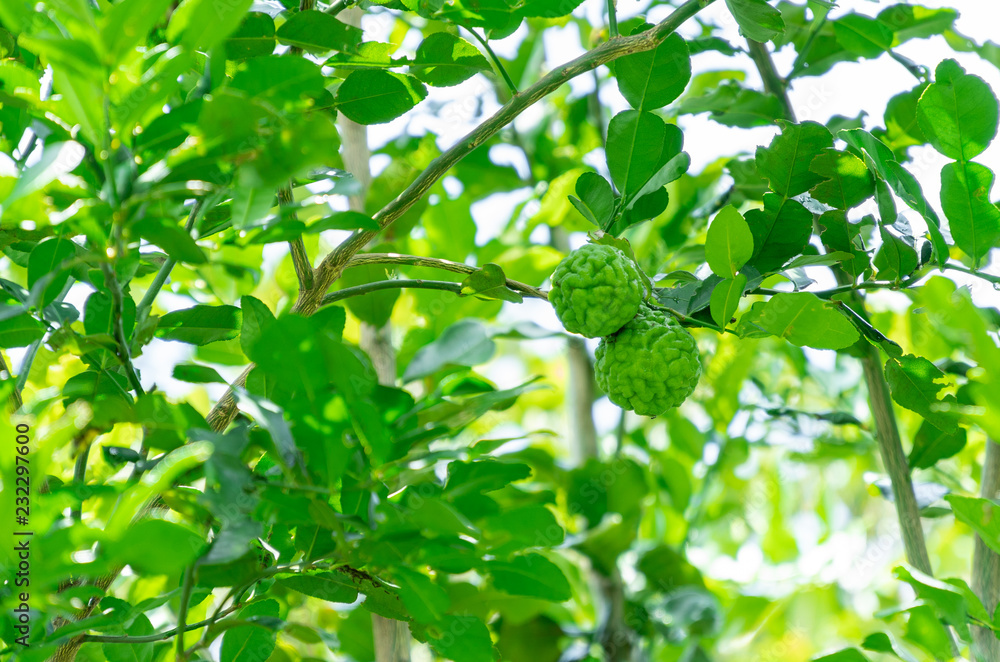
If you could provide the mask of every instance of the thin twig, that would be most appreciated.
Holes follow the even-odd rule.
[[[776,97],[782,105],[786,119],[795,122],[795,115],[787,91],[786,83],[778,74],[769,50],[766,44],[748,38],[747,40],[749,54],[762,78],[764,88],[766,92]]]
[[[188,605],[193,584],[195,565],[190,563],[185,569],[178,613],[178,621],[176,640],[176,658],[177,662],[184,662],[186,657],[183,643],[187,617]]]
[[[616,4],[615,0],[607,0],[606,4],[608,19],[609,36],[612,40],[619,36],[619,31],[616,10]]]
[[[121,643],[132,644],[151,643],[170,639],[178,634],[180,630],[176,627],[161,633],[134,636],[126,635],[95,635],[85,634],[80,637],[80,643],[94,642],[107,643]],[[210,618],[194,623],[184,625],[184,632],[198,629],[212,624],[216,619]],[[219,617],[223,617],[237,610],[244,605],[233,605],[222,613]]]
[[[159,293],[177,262],[175,258],[169,256],[158,271],[137,307],[136,314],[136,327],[141,324],[151,309],[155,299]],[[189,233],[196,227],[200,219],[207,210],[205,198],[197,198],[194,202],[185,225],[185,231]]]
[[[124,297],[114,269],[110,262],[103,262],[101,266],[105,277],[105,284],[110,293],[112,301],[112,331],[116,344],[116,354],[125,372],[130,384],[138,395],[143,395],[144,391],[132,363],[129,347],[124,331],[123,314]]]
[[[496,54],[489,45],[488,41],[479,35],[472,27],[465,29],[477,40],[487,53],[499,76],[501,76],[505,83],[511,96],[518,95],[517,87]]]
[[[827,19],[825,14],[815,25],[811,31],[803,47],[797,54],[789,73],[785,78],[785,85],[794,78],[798,76],[805,67],[805,60],[808,56],[815,41],[825,24]]]
[[[347,263],[344,269],[359,266],[373,264],[394,264],[434,268],[467,275],[479,271],[479,268],[462,263],[440,258],[417,256],[392,253],[364,253],[353,256]],[[511,289],[533,298],[547,299],[547,293],[542,290],[518,281],[507,279],[506,285]]]

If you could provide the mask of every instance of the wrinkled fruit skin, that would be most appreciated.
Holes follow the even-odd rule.
[[[614,334],[634,317],[644,296],[644,288],[641,276],[635,264],[618,249],[607,245],[587,244],[573,252],[556,267],[551,278],[552,288],[548,297],[566,331],[593,338]]]
[[[695,389],[701,373],[700,356],[693,336],[676,321],[671,315],[643,306],[635,318],[616,334],[602,339],[596,351],[595,375],[598,386],[605,392],[613,403],[643,416],[658,416],[681,404]]]

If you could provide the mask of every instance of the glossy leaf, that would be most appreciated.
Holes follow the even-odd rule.
[[[242,321],[242,312],[236,306],[216,306],[199,305],[169,313],[160,317],[155,336],[162,339],[201,345],[237,337]]]
[[[727,206],[716,215],[709,227],[706,240],[706,259],[713,272],[720,277],[732,279],[754,253],[754,237],[745,219],[733,206]]]
[[[803,193],[823,181],[823,177],[810,170],[813,159],[824,149],[831,147],[833,140],[829,130],[818,123],[807,121],[800,124],[781,122],[782,130],[781,134],[773,139],[768,148],[758,147],[756,153],[757,169],[761,176],[767,179],[773,191],[786,197],[790,197]]]
[[[764,307],[756,323],[762,329],[774,335],[786,338],[792,344],[820,349],[843,349],[855,343],[860,337],[858,332],[848,319],[835,308],[810,293],[783,293],[772,296]]]
[[[750,39],[763,42],[773,39],[784,31],[785,25],[778,10],[772,7],[764,0],[726,0],[726,4],[739,26],[741,33]]]
[[[425,38],[417,49],[410,71],[418,79],[429,85],[440,87],[454,86],[465,81],[477,73],[491,70],[490,63],[474,45],[455,35],[445,32],[436,32]]]
[[[648,111],[661,108],[678,98],[685,88],[691,77],[691,65],[686,41],[675,33],[670,35],[655,49],[625,56],[615,62],[614,70],[620,92],[634,109],[641,111]]]
[[[276,35],[278,42],[302,49],[311,53],[322,53],[334,50],[339,51],[354,51],[362,40],[362,32],[360,28],[343,23],[334,16],[318,10],[311,9],[295,13],[277,29]]]
[[[946,60],[937,66],[934,82],[923,92],[917,105],[917,116],[921,130],[931,144],[944,155],[959,161],[968,161],[982,152],[996,135],[998,123],[998,101],[991,89],[981,78],[968,74],[953,60]]]
[[[991,201],[990,196],[994,181],[994,174],[988,167],[972,162],[964,163],[960,161],[945,165],[941,172],[941,204],[949,223],[949,227],[957,245],[977,263],[992,249],[1000,245],[1000,209]]]
[[[337,91],[336,98],[338,110],[357,123],[365,125],[379,124],[391,121],[410,110],[426,97],[427,92],[423,84],[411,76],[376,70],[357,70],[349,74]]]
[[[890,358],[885,365],[885,374],[893,399],[896,403],[921,415],[925,420],[946,432],[954,432],[957,425],[954,413],[948,409],[956,402],[954,396],[942,394],[945,388],[944,379],[945,375],[932,363],[925,358],[912,355],[907,355],[896,358]]]

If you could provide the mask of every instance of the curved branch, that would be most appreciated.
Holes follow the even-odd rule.
[[[573,78],[626,55],[654,49],[682,24],[715,0],[688,0],[655,27],[639,34],[610,40],[551,72],[533,85],[517,94],[491,117],[438,157],[400,194],[373,216],[382,229],[387,227],[404,214],[443,176],[463,158],[495,135],[523,112]],[[330,286],[340,275],[347,261],[357,253],[376,235],[377,231],[357,231],[324,258],[316,270],[316,287],[298,300],[295,311],[308,316],[317,309]]]
[[[389,253],[365,253],[356,255],[348,260],[344,269],[369,264],[394,264],[435,268],[461,274],[472,274],[480,269],[464,263],[438,258]],[[511,289],[533,298],[547,299],[547,292],[518,281],[507,279],[505,284]]]
[[[573,78],[626,55],[654,49],[687,20],[715,0],[688,0],[664,20],[651,29],[635,35],[613,39],[595,48],[545,76],[535,84],[516,95],[491,117],[438,157],[400,194],[373,217],[383,229],[405,214],[432,186],[463,158],[495,135],[523,112]],[[314,271],[314,287],[301,293],[292,311],[308,317],[320,307],[327,292],[340,275],[348,262],[377,235],[378,231],[356,231],[326,256]],[[224,430],[238,411],[232,386],[210,411],[207,419],[214,431]],[[235,382],[233,386],[242,386],[253,365],[250,365]],[[330,8],[338,11],[347,4],[339,0]]]
[[[411,279],[391,279],[393,280],[377,281],[357,286],[345,288],[328,294],[323,298],[322,305],[328,305],[341,300],[366,294],[377,291],[392,289],[422,289],[439,290],[452,292],[459,296],[463,296],[462,289],[462,284],[450,281],[442,281]],[[539,291],[537,296],[529,294],[527,296],[547,300],[547,293]]]

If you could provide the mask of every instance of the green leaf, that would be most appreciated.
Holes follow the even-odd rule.
[[[943,372],[927,359],[909,354],[887,360],[885,367],[885,374],[893,400],[901,406],[917,413],[930,423],[947,432],[952,432],[957,428],[956,414],[947,408],[956,403],[954,395],[941,395],[945,388]]]
[[[850,13],[836,20],[833,25],[837,41],[848,51],[865,58],[875,58],[892,47],[894,32],[882,22],[872,18],[854,13]]]
[[[197,384],[216,383],[229,384],[214,368],[207,366],[195,364],[178,364],[174,366],[172,374],[173,378],[184,382]]]
[[[102,643],[102,651],[108,662],[153,662],[154,642],[144,643]],[[155,631],[146,614],[139,614],[128,627],[124,629],[125,634],[131,637],[138,637],[152,635]]]
[[[934,607],[935,611],[944,621],[954,627],[963,640],[971,640],[968,624],[967,612],[969,611],[963,591],[957,587],[924,574],[916,570],[909,570],[903,567],[896,567],[893,573],[898,579],[909,584],[913,589],[919,599]]]
[[[665,106],[679,97],[684,90],[691,77],[691,63],[686,42],[677,33],[670,34],[656,49],[627,55],[614,62],[614,71],[619,89],[626,100],[634,109],[642,111],[654,110]],[[652,26],[641,26],[634,35]]]
[[[686,172],[690,165],[690,156],[685,152],[677,153],[671,145],[672,153],[661,153],[661,162],[670,157],[631,198],[625,208],[626,212],[634,209],[641,214],[640,209],[645,206],[639,201],[648,200],[656,196],[662,197],[664,201],[663,207],[665,208],[667,198],[663,186],[678,179]],[[667,147],[666,142],[671,142],[668,134],[675,133],[673,125],[667,125],[668,138],[665,142],[665,150]],[[660,208],[657,212],[641,217],[643,220],[659,214],[664,209]],[[681,147],[675,143],[677,150]]]
[[[110,295],[102,291],[95,291],[87,299],[84,306],[84,329],[88,335],[113,334],[113,303]],[[126,294],[123,298],[122,313],[122,324],[126,337],[130,336],[134,328],[136,316],[136,305],[132,297]]]
[[[808,121],[798,124],[782,121],[778,121],[782,128],[781,134],[775,137],[767,148],[758,147],[756,151],[756,162],[758,173],[768,181],[772,190],[785,197],[791,197],[805,192],[823,181],[822,177],[810,169],[813,160],[824,149],[832,146],[833,138],[828,129],[817,123]]]
[[[453,86],[463,82],[479,72],[492,70],[490,63],[473,44],[457,36],[447,32],[436,32],[424,38],[417,50],[410,71],[414,76],[429,85],[440,87]]]
[[[748,38],[760,42],[766,42],[780,35],[786,28],[780,12],[763,0],[726,0],[726,4],[739,26],[741,33]]]
[[[856,206],[874,194],[875,190],[874,178],[862,160],[849,152],[843,152],[832,149],[825,149],[810,163],[810,170],[826,180],[819,183],[811,189],[812,197],[835,208],[847,210]]]
[[[357,70],[350,73],[337,90],[336,98],[338,110],[350,119],[360,124],[369,125],[388,122],[404,114],[414,107],[427,96],[427,91],[423,84],[411,76],[376,70]]]
[[[240,25],[236,30],[225,42],[225,48],[226,58],[230,60],[243,60],[272,54],[276,44],[274,19],[269,15],[262,12],[251,12],[245,15]]]
[[[447,471],[448,475],[445,490],[452,499],[471,494],[476,494],[498,490],[516,481],[525,479],[531,475],[531,468],[526,464],[504,462],[493,459],[485,459],[477,461],[465,462],[456,461],[449,463]]]
[[[551,510],[541,505],[528,505],[506,511],[486,519],[482,525],[488,543],[493,554],[498,555],[531,547],[554,547],[562,543],[565,537],[565,532],[556,519]]]
[[[608,167],[615,185],[625,197],[637,192],[665,163],[661,159],[668,138],[668,125],[659,117],[651,113],[631,110],[622,112],[613,117],[609,125],[606,150]],[[677,136],[676,143],[680,138],[680,132],[675,126],[669,132]]]
[[[279,575],[276,579],[276,584],[283,587],[324,601],[338,603],[352,603],[357,599],[359,591],[354,580],[344,572],[337,571],[307,574]]]
[[[432,630],[428,630],[427,638],[430,646],[437,654],[447,659],[459,662],[493,662],[497,659],[489,629],[480,618],[470,614],[462,615],[445,615]]]
[[[935,76],[936,82],[928,86],[919,99],[917,106],[917,116],[920,128],[932,146],[947,157],[960,161],[968,161],[984,151],[996,134],[998,123],[998,100],[987,83],[977,76],[968,74],[953,60],[944,60],[937,68]]]
[[[956,519],[963,522],[972,528],[989,548],[1000,555],[1000,506],[988,499],[950,494],[944,498],[952,506]]]
[[[37,284],[44,279],[50,278],[41,293],[41,297],[35,305],[39,308],[43,308],[55,301],[70,278],[70,272],[62,268],[63,264],[76,256],[78,248],[75,243],[68,239],[59,237],[46,239],[35,246],[29,255],[27,269],[28,287],[33,290]]]
[[[188,231],[179,226],[173,221],[167,221],[148,217],[136,223],[133,227],[136,233],[141,237],[161,248],[175,261],[193,264],[204,264],[208,258]]]
[[[965,428],[959,427],[951,431],[943,430],[925,420],[921,424],[913,440],[913,446],[908,458],[908,462],[911,468],[924,469],[932,467],[940,460],[952,457],[964,449],[967,441],[967,434]]]
[[[331,14],[316,10],[298,11],[277,29],[276,36],[278,41],[314,54],[332,51],[352,51],[356,50],[364,35],[360,28],[343,23]]]
[[[241,313],[240,345],[245,355],[253,361],[255,354],[254,346],[265,331],[275,323],[276,319],[274,315],[266,305],[258,299],[249,295],[244,295],[241,299],[240,305]]]
[[[562,602],[568,600],[573,596],[569,583],[559,567],[540,554],[530,553],[515,558],[508,562],[502,561],[488,561],[485,566],[493,579],[493,586],[508,594],[539,598],[556,602]]]
[[[507,279],[501,267],[492,263],[487,263],[480,269],[469,275],[462,283],[461,295],[475,295],[481,298],[509,301],[517,303],[523,302],[523,297],[520,293],[507,288]]]
[[[710,310],[713,321],[721,328],[725,328],[737,309],[747,283],[747,276],[738,273],[733,279],[726,279],[717,284],[712,292]]]
[[[148,575],[172,575],[181,571],[198,557],[207,546],[207,542],[204,536],[182,525],[163,520],[153,519],[139,522],[130,529],[128,534],[120,538],[106,541],[107,554],[118,562],[132,566],[137,572]]]
[[[807,266],[831,266],[849,260],[854,260],[854,255],[850,252],[834,251],[820,255],[802,255],[790,261],[784,265],[784,270],[789,270]]]
[[[576,181],[575,191],[579,199],[569,196],[570,201],[586,219],[599,228],[606,228],[611,220],[614,212],[615,199],[613,190],[609,182],[603,177],[593,172],[583,172]]]
[[[990,169],[977,163],[959,161],[944,165],[941,172],[941,202],[943,211],[948,219],[951,232],[957,246],[978,264],[994,247],[1000,246],[1000,209],[990,201],[990,194],[994,181],[994,174]]]
[[[219,306],[197,305],[193,307],[172,312],[160,317],[155,334],[157,338],[199,345],[235,338],[238,334],[242,321],[242,311],[234,306]]]
[[[872,263],[877,268],[879,277],[888,280],[899,280],[911,274],[919,265],[919,258],[913,246],[891,232],[884,226],[880,226],[879,230],[882,243]]]
[[[267,55],[249,60],[241,65],[239,70],[235,73],[227,89],[244,91],[247,96],[264,100],[279,108],[291,105],[299,107],[312,105],[326,93],[326,83],[320,67],[306,58],[289,55]]]
[[[774,335],[786,338],[792,344],[820,349],[843,349],[855,343],[860,337],[856,328],[836,307],[827,303],[810,293],[781,293],[773,296],[769,299],[756,323],[764,330]]]
[[[73,141],[51,143],[45,145],[38,161],[24,170],[18,178],[13,188],[4,200],[0,200],[5,207],[20,199],[42,189],[55,180],[73,171],[81,162],[86,151],[80,143]]]
[[[240,625],[227,630],[223,636],[220,654],[220,662],[256,662],[269,659],[276,646],[276,633],[258,625]],[[252,617],[264,617],[274,619],[278,618],[279,612],[279,606],[277,601],[273,599],[268,599],[253,603],[239,610],[238,615],[239,620],[246,620]]]
[[[464,319],[446,328],[436,340],[418,350],[404,372],[403,381],[410,381],[431,375],[449,366],[471,367],[485,362],[491,358],[495,350],[495,345],[481,321],[477,319]]]
[[[381,227],[369,215],[354,211],[341,211],[333,214],[327,217],[310,224],[306,229],[305,232],[310,234],[322,232],[328,230],[353,230],[358,229],[372,231],[378,231]]]
[[[813,662],[870,662],[869,658],[864,655],[855,648],[846,648],[832,654],[816,658],[813,658]]]
[[[400,295],[400,289],[388,289],[368,293],[358,296],[348,298],[344,302],[349,310],[360,320],[375,327],[383,327],[391,317],[394,306]],[[353,287],[375,282],[390,280],[384,265],[370,264],[351,267],[345,270],[339,282],[342,288]]]
[[[394,571],[395,579],[400,588],[399,593],[401,599],[408,612],[417,622],[428,623],[439,622],[445,615],[451,603],[448,593],[440,586],[424,574],[401,566]]]
[[[737,81],[729,81],[707,88],[706,92],[699,96],[686,96],[679,105],[678,110],[679,114],[709,112],[712,120],[726,126],[748,128],[759,126],[772,126],[776,120],[785,118],[785,111],[780,100],[776,97],[744,86]]]
[[[23,347],[27,346],[43,337],[45,333],[45,327],[42,322],[27,313],[0,320],[0,347],[8,348]]]
[[[728,205],[717,214],[708,228],[705,248],[707,261],[713,272],[722,278],[733,279],[737,273],[750,258],[754,250],[754,237],[746,221],[735,207]]]
[[[801,203],[770,192],[763,195],[764,208],[748,210],[744,216],[752,235],[754,254],[750,262],[760,273],[767,273],[783,266],[789,259],[799,255],[808,243],[813,231],[813,216]]]
[[[222,2],[215,0],[186,0],[172,13],[166,32],[167,40],[173,44],[178,44],[189,50],[198,50],[206,53],[231,34],[239,25],[245,14],[252,4],[252,0],[229,0]]]

